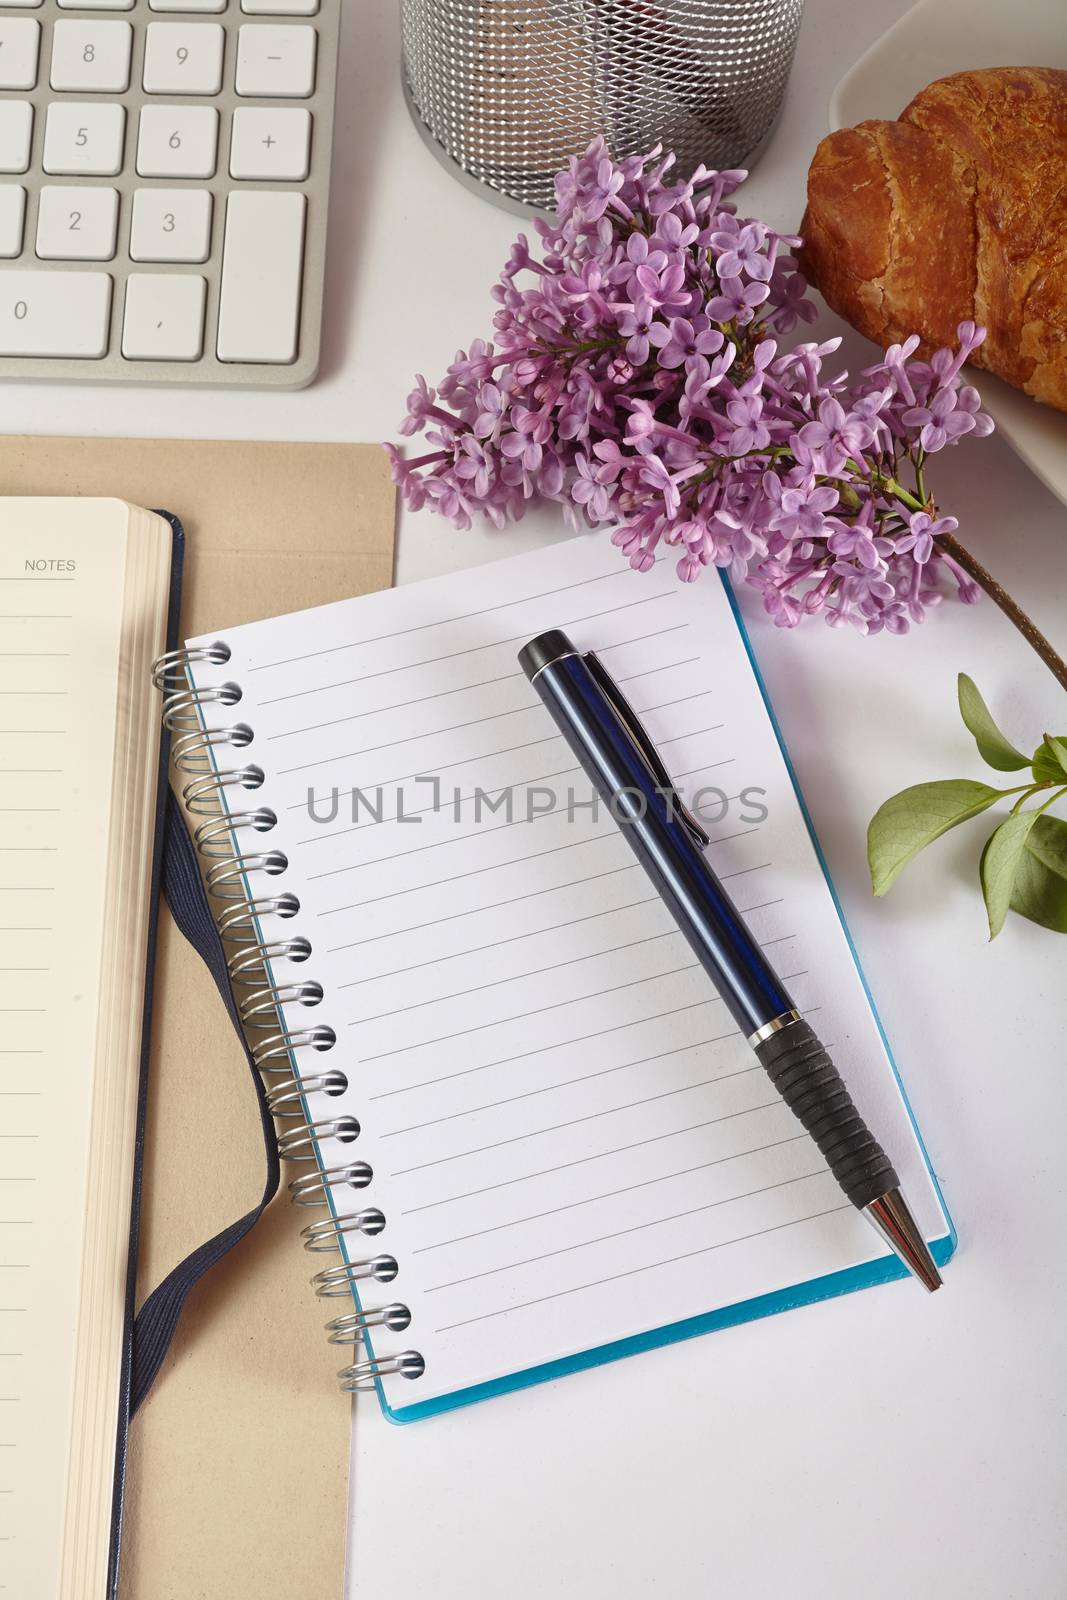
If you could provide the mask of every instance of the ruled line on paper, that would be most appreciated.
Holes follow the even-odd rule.
[[[374,1061],[443,1043],[449,1043],[459,1037],[465,1037],[473,1033],[527,1019],[541,1014],[635,988],[641,983],[660,981],[687,971],[696,970],[699,964],[693,962],[643,979],[626,981],[595,992],[559,1002],[554,1002],[503,1018],[480,1024],[446,1035],[402,1046],[374,1055],[362,1054],[361,1059],[365,1062]],[[362,1019],[354,1019],[348,1026],[359,1026]]]
[[[713,995],[628,1022],[617,1024],[582,1035],[525,1051],[429,1079],[379,1092],[368,1097],[370,1101],[389,1099],[401,1094],[408,1094],[459,1078],[471,1076],[496,1067],[510,1065],[517,1061],[563,1049],[575,1044],[588,1043],[594,1039],[652,1022],[664,1020],[720,1001],[721,996]],[[821,1009],[817,1004],[802,1009],[801,1016],[808,1017]]]
[[[323,910],[315,914],[326,916],[354,910],[360,910],[367,906],[398,898],[406,894],[423,892],[429,887],[438,887],[547,856],[582,847],[588,844],[616,840],[621,844],[625,843],[617,829],[612,829],[539,852],[535,852],[500,863],[496,863],[462,872],[449,877],[415,885],[408,889],[393,891],[384,895]]]
[[[381,715],[446,698],[503,682],[517,681],[524,685],[529,681],[521,671],[467,685],[462,685],[427,696],[419,696],[412,700],[374,707],[323,722],[286,729],[267,735],[270,742],[312,732],[377,715]],[[635,707],[641,716],[688,700],[705,697],[715,692],[712,688],[705,688],[689,695],[650,707]],[[444,728],[413,735],[413,739],[434,737],[439,733],[453,732],[454,728]],[[533,700],[514,710],[541,709],[541,701]],[[494,716],[488,716],[477,721],[494,721]],[[457,726],[462,728],[473,724],[465,723]],[[496,715],[512,714],[508,710]],[[284,772],[300,769],[279,769]]]
[[[336,688],[343,688],[408,671],[483,652],[487,650],[520,643],[530,637],[528,629],[515,635],[493,639],[436,656],[423,658],[331,683],[318,685],[260,702],[262,708],[311,693],[320,694]],[[665,591],[579,617],[567,619],[564,625],[570,627],[660,600],[674,598],[674,591]],[[603,654],[606,650],[620,648],[623,644],[641,642],[637,639],[598,647],[598,653]],[[641,637],[657,637],[666,632],[677,631],[686,625],[680,624],[676,628],[657,630],[655,634]],[[249,671],[254,672],[261,669],[250,667]]]
[[[533,712],[541,713],[542,718],[546,715],[542,704],[538,701],[442,728],[425,730],[396,740],[335,756],[319,757],[312,761],[279,770],[280,775],[287,775],[321,765],[327,765],[337,760],[361,757],[385,749],[392,749],[404,744],[427,740],[488,723],[498,721],[510,716]],[[642,717],[692,700],[705,698],[714,691],[704,690],[645,708],[637,708]],[[386,787],[385,783],[365,785],[362,788],[372,790]],[[487,759],[487,757],[476,757],[471,760]],[[387,707],[381,710],[394,709]]]
[[[681,931],[676,925],[662,932],[593,951],[539,968],[528,968],[516,974],[501,977],[468,989],[449,991],[441,995],[398,1007],[391,1011],[369,1015],[360,1019],[361,1024],[383,1020],[431,1005],[439,1004],[553,972],[676,936],[682,937]],[[628,905],[609,909],[592,915],[609,916],[634,907],[659,901],[659,895],[653,895]],[[535,938],[551,929],[532,931],[484,948],[496,948],[503,944]],[[783,902],[779,897],[742,910],[742,917]],[[382,974],[338,986],[342,990],[398,974]],[[417,964],[397,971],[405,973],[430,965],[440,966],[442,957],[436,960]],[[474,951],[460,951],[442,959],[454,959],[478,952]],[[575,918],[575,924],[591,919],[591,918]],[[564,923],[560,927],[575,925]]]
[[[628,1227],[597,1236],[589,1240],[579,1241],[530,1257],[524,1258],[439,1284],[428,1286],[425,1292],[429,1294],[442,1292],[474,1281],[575,1252],[656,1227],[714,1210],[737,1201],[755,1197],[826,1175],[825,1164],[809,1172],[727,1196],[659,1218],[647,1219]]]
[[[695,1132],[767,1110],[788,1110],[783,1100],[778,1098],[768,1104],[737,1111],[725,1116],[697,1122],[602,1151],[595,1152],[528,1173],[520,1174],[459,1194],[446,1196],[407,1209],[403,1214],[410,1215],[440,1206],[454,1203],[572,1169],[657,1144]]]
[[[731,1028],[728,1032],[677,1046],[670,1050],[654,1053],[641,1058],[548,1084],[543,1084],[533,1089],[478,1105],[468,1106],[449,1114],[399,1128],[382,1131],[380,1138],[391,1138],[423,1130],[427,1128],[521,1102],[583,1083],[597,1080],[639,1067],[658,1063],[723,1041],[741,1037],[737,1028]],[[725,1081],[736,1074],[732,1072],[720,1075],[711,1081]],[[736,1071],[743,1074],[752,1071],[751,1066]]]
[[[599,951],[593,951],[581,956],[570,958],[538,968],[528,968],[517,974],[505,976],[464,990],[451,991],[437,997],[432,997],[386,1012],[368,1015],[351,1024],[355,1026],[381,1021],[427,1007],[469,997],[473,994],[546,975],[551,972],[569,969],[584,962],[598,959],[679,935],[680,931],[676,926],[657,934],[650,935]]]
[[[514,1022],[521,1021],[548,1011],[561,1010],[615,993],[636,988],[645,983],[659,982],[682,973],[699,969],[699,962],[691,962],[665,972],[627,981],[593,993],[555,1001],[543,1006],[503,1018],[474,1025],[451,1034],[398,1047],[372,1055],[362,1054],[361,1061],[367,1063],[406,1053],[414,1049],[422,1049]],[[807,973],[794,973],[781,980],[786,983]],[[362,1019],[353,1019],[347,1026],[359,1026]],[[714,995],[709,997],[709,1001],[722,998]]]
[[[558,893],[606,878],[637,870],[640,864],[635,861],[622,866],[568,880],[559,885],[554,885],[455,912],[417,924],[375,934],[363,939],[328,948],[328,953],[332,954],[370,944],[379,944],[389,939],[454,922],[489,911]],[[739,876],[765,869],[770,863],[756,865],[720,875],[720,881],[725,882]],[[341,989],[352,985],[342,984]],[[558,924],[561,928],[569,924]],[[399,972],[405,969],[395,969]]]
[[[387,642],[435,627],[444,626],[511,609],[518,605],[527,604],[559,594],[586,587],[625,575],[625,568],[621,567],[614,572],[600,574],[530,595],[524,595],[511,601],[498,602],[489,606],[378,635],[351,641],[325,649],[255,666],[250,670],[261,671],[365,645]],[[657,598],[674,595],[675,590],[665,590],[650,598]],[[654,564],[659,565],[666,558],[657,557]]]
[[[530,1138],[557,1132],[619,1112],[637,1108],[752,1074],[761,1068],[755,1063],[694,1082],[676,1086],[653,1095],[611,1106],[543,1128],[526,1130],[520,1135],[462,1152],[451,1153],[445,1160],[451,1160],[481,1153]],[[401,1129],[383,1131],[381,1138],[395,1137],[472,1116],[480,1112],[518,1103],[560,1089],[600,1079],[637,1066],[661,1062],[675,1055],[689,1053],[701,1047],[697,1042],[616,1067],[603,1069],[497,1101],[470,1108]],[[399,1169],[393,1177],[442,1163],[433,1161],[408,1169]],[[741,1036],[734,1030],[720,1038],[725,1040]]]
[[[287,776],[293,773],[332,764],[338,760],[355,759],[383,750],[395,748],[402,744],[417,742],[502,720],[510,716],[537,714],[541,721],[545,712],[539,703],[530,703],[498,713],[493,713],[458,724],[418,733],[372,746],[331,755],[320,755],[310,761],[278,769],[279,775]]]
[[[642,1273],[690,1259],[721,1249],[845,1210],[850,1208],[847,1201],[841,1204],[743,1235],[667,1258],[584,1284],[561,1290],[528,1301],[516,1303],[436,1329],[435,1333],[439,1334],[537,1305],[636,1276]]]
[[[525,1130],[520,1134],[470,1149],[451,1153],[407,1168],[395,1169],[389,1176],[396,1178],[468,1158],[534,1138],[547,1136],[567,1129],[669,1099],[739,1077],[746,1077],[762,1070],[759,1062],[732,1073],[720,1075],[694,1083],[680,1086],[616,1106],[610,1106],[543,1128]],[[713,1122],[769,1108],[778,1103],[778,1099],[771,1099]]]
[[[340,991],[397,976],[403,976],[430,966],[439,967],[444,963],[492,950],[595,920],[659,901],[659,895],[653,894],[617,907],[610,907],[562,922],[492,941],[488,944],[451,951],[447,954],[350,981],[337,986]],[[510,906],[517,902],[513,900],[501,903]],[[582,884],[593,880],[581,879],[577,883]],[[529,897],[519,896],[518,901]],[[524,972],[521,976],[534,975]],[[446,998],[455,997],[451,993]]]
[[[520,670],[443,690],[434,694],[417,696],[413,699],[381,706],[375,706],[359,712],[317,723],[278,731],[267,736],[271,742],[305,733],[320,731],[325,728],[375,715],[409,708],[414,705],[419,706],[458,694],[477,690],[500,683],[525,678]]]
[[[575,887],[638,869],[640,863],[633,863],[576,879],[571,879],[560,885],[556,885],[495,901],[426,921],[337,946],[328,947],[328,953],[336,953],[370,944],[378,944],[388,939],[425,930],[432,927],[453,923],[463,918],[553,894]],[[354,986],[349,984],[341,984],[340,988]]]
[[[415,1248],[411,1254],[424,1254],[450,1247],[492,1234],[503,1232],[530,1222],[565,1213],[605,1200],[614,1199],[682,1177],[686,1177],[772,1150],[811,1139],[804,1131],[789,1137],[750,1147],[707,1161],[627,1184],[622,1187],[573,1200],[561,1205]]]
[[[437,657],[431,657],[328,684],[317,685],[260,702],[260,709],[309,694],[321,694],[336,688],[342,688],[430,665],[436,665],[442,661],[455,659],[507,644],[515,644],[529,637],[525,632],[509,638],[498,639]],[[684,630],[688,626],[683,623],[613,643],[598,645],[597,654],[602,656],[611,651]],[[595,613],[590,616],[568,620],[567,626],[595,619],[602,613]]]
[[[548,714],[539,699],[533,699],[520,706],[484,715],[461,723],[419,732],[369,747],[332,754],[318,754],[314,760],[276,769],[279,776],[286,776],[315,767],[330,765],[340,760],[357,759],[380,750],[394,748],[400,745],[438,737],[525,713],[535,713],[542,721]],[[688,698],[701,698],[713,692],[708,689]],[[643,716],[662,708],[657,706],[644,709]],[[375,710],[389,711],[400,707],[382,707]],[[357,720],[354,718],[344,718],[337,721]],[[312,730],[298,729],[292,731],[301,732]]]

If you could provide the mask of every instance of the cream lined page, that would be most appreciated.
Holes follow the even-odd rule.
[[[117,688],[117,664],[129,512],[119,501],[5,500],[0,555],[0,1006],[4,1022],[0,1059],[0,1575],[12,1596],[57,1592],[71,1425],[75,1325],[77,1319],[100,965]]]
[[[340,1210],[380,1209],[386,1221],[380,1236],[346,1236],[353,1260],[386,1250],[399,1262],[395,1284],[361,1286],[364,1307],[396,1298],[413,1313],[409,1331],[374,1337],[375,1352],[412,1348],[425,1356],[425,1375],[384,1385],[392,1408],[430,1400],[841,1270],[883,1253],[750,1054],[608,814],[582,808],[592,793],[515,660],[522,643],[547,627],[564,627],[581,648],[597,649],[645,722],[683,794],[700,809],[713,841],[709,857],[804,1012],[811,1015],[900,1173],[930,1239],[949,1230],[823,877],[728,601],[714,574],[690,589],[678,585],[667,562],[638,577],[605,541],[588,538],[439,580],[230,631],[226,666],[196,669],[196,684],[236,683],[240,705],[206,708],[208,726],[246,722],[255,737],[240,759],[258,762],[266,778],[256,798],[280,819],[262,844],[285,851],[289,867],[269,885],[299,897],[295,919],[266,918],[265,933],[302,932],[313,946],[307,963],[277,962],[276,981],[321,983],[321,1004],[286,1008],[289,1027],[330,1024],[338,1038],[332,1052],[298,1051],[303,1074],[336,1067],[349,1081],[343,1095],[311,1097],[316,1117],[358,1117],[357,1141],[324,1140],[323,1162],[368,1161],[374,1181],[337,1197]]]

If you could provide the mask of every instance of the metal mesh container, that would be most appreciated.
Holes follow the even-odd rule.
[[[616,156],[643,153],[658,142],[677,153],[681,174],[701,163],[720,169],[751,164],[774,127],[793,57],[804,0],[402,0],[403,75],[409,106],[428,144],[456,175],[518,210],[553,208],[553,175],[600,133]]]

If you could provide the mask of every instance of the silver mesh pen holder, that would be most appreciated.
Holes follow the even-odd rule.
[[[616,157],[644,153],[658,143],[675,152],[682,176],[700,163],[720,169],[752,164],[769,136],[779,112],[795,48],[804,0],[402,0],[403,76],[409,107],[427,143],[456,175],[517,211],[554,208],[553,175],[601,133]]]

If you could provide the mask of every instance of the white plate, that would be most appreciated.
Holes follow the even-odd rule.
[[[829,113],[832,130],[868,119],[894,120],[919,90],[935,79],[963,70],[995,66],[1040,65],[1067,69],[1067,8],[1063,0],[922,0],[867,52],[839,82],[831,98]],[[1021,457],[1055,494],[1067,503],[1067,415],[1045,407],[997,379],[981,372],[977,378],[985,405],[1000,430]]]

